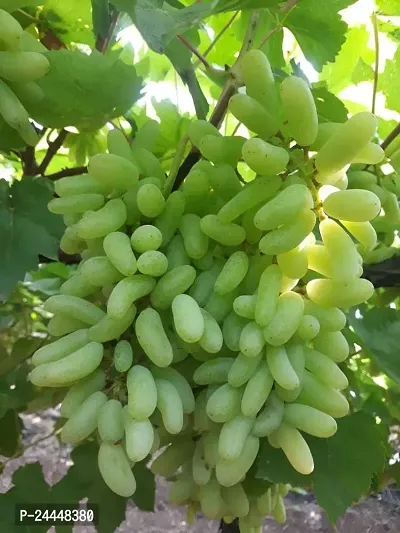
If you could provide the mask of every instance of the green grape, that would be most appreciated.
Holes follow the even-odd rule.
[[[12,82],[20,82],[25,83],[39,79],[46,75],[50,68],[50,64],[46,56],[41,53],[33,52],[18,52],[0,51],[0,77]]]
[[[214,424],[211,428],[210,432],[205,434],[204,439],[204,446],[205,458],[207,463],[211,468],[215,468],[219,458],[218,450],[219,434],[219,425],[217,428]]]
[[[214,284],[214,290],[217,294],[224,295],[238,287],[241,282],[244,278],[247,272],[249,263],[248,257],[245,252],[238,251],[231,255],[223,267]]]
[[[233,387],[240,387],[248,383],[251,378],[255,375],[261,362],[262,356],[261,352],[257,357],[248,357],[239,352],[232,365],[229,371],[227,379],[229,384]],[[246,387],[245,391],[248,389]]]
[[[209,241],[208,237],[202,231],[200,225],[201,220],[198,215],[187,213],[182,218],[180,223],[179,230],[183,238],[185,248],[189,257],[193,259],[201,259],[207,253]]]
[[[39,139],[35,129],[29,120],[29,115],[28,113],[20,101],[8,85],[0,79],[0,115],[9,126],[17,131],[25,142],[26,143],[31,146],[35,146]]]
[[[280,88],[280,94],[283,110],[288,122],[287,126],[290,136],[301,146],[309,146],[315,141],[318,131],[318,115],[313,95],[308,85],[302,78],[295,76],[288,76],[282,82]]]
[[[190,471],[186,471],[182,472],[176,480],[170,484],[170,488],[168,496],[169,502],[173,504],[183,504],[187,502],[190,498],[196,488],[193,478]]]
[[[322,147],[329,139],[340,127],[342,123],[332,122],[326,122],[318,124],[318,128],[317,135],[313,143],[311,144],[310,149],[313,151],[319,151]]]
[[[194,383],[201,385],[222,384],[227,382],[229,372],[233,364],[234,359],[226,357],[218,357],[205,362],[196,369],[193,376]]]
[[[224,160],[224,147],[225,143],[224,141],[228,138],[222,137],[218,137],[214,135],[207,134],[201,137],[198,147],[201,153],[204,158],[215,163],[222,163]]]
[[[133,159],[139,170],[140,174],[144,177],[157,177],[163,185],[165,181],[165,173],[163,168],[160,162],[157,157],[153,155],[151,151],[141,147],[136,147],[134,142],[132,148]]]
[[[183,182],[182,189],[186,203],[185,208],[185,212],[196,212],[203,209],[203,205],[208,198],[209,194],[210,186],[208,174],[205,169],[196,165],[190,171]]]
[[[157,391],[154,379],[150,370],[143,366],[139,365],[135,365],[128,371],[127,378],[128,400],[127,409],[129,414],[136,420],[144,420],[150,417],[156,409],[157,401]]]
[[[150,420],[144,420],[138,421],[130,418],[125,424],[126,451],[128,458],[135,462],[139,462],[146,458],[149,454],[154,442],[154,430]]]
[[[97,369],[91,374],[75,383],[67,392],[61,405],[60,412],[61,416],[65,418],[70,418],[87,399],[94,393],[104,389],[105,383],[105,374],[103,370]]]
[[[341,219],[353,222],[365,222],[373,219],[379,214],[381,207],[379,199],[374,193],[367,190],[357,189],[339,191],[331,194],[323,201],[323,208],[327,215],[333,218]]]
[[[327,174],[337,172],[352,161],[356,156],[371,140],[375,134],[377,125],[376,117],[372,113],[366,112],[362,112],[356,114],[339,127],[322,147],[315,158],[315,164],[318,171],[322,174]]]
[[[192,472],[194,481],[198,486],[206,485],[209,481],[211,477],[211,470],[208,465],[205,459],[204,448],[204,443],[202,439],[197,441],[194,454],[193,453],[192,468]]]
[[[97,427],[99,417],[101,410],[107,401],[107,397],[103,392],[97,391],[90,395],[72,415],[65,424],[62,429],[60,437],[63,443],[77,443],[88,437]]]
[[[61,197],[77,196],[87,194],[99,194],[105,196],[110,192],[110,189],[105,186],[93,177],[87,174],[82,174],[84,175],[70,176],[62,178],[54,182],[54,189],[57,195]]]
[[[136,489],[136,482],[123,448],[120,444],[116,445],[104,442],[103,441],[100,445],[98,457],[98,464],[101,475],[104,481],[111,490],[120,496],[127,498],[133,495]]]
[[[328,277],[333,277],[333,269],[328,251],[324,245],[311,245],[307,247],[307,253],[308,265],[309,269]],[[342,257],[341,255],[337,258],[335,258],[335,262],[340,265],[340,260]],[[357,269],[354,275],[358,275],[358,262],[357,265]],[[352,254],[354,257],[354,251],[351,247]]]
[[[341,331],[327,331],[323,329],[313,340],[313,344],[315,349],[329,357],[333,362],[338,363],[345,361],[349,355],[349,346],[346,339]]]
[[[194,430],[205,435],[207,431],[211,429],[212,422],[208,417],[206,412],[206,408],[208,389],[203,389],[197,396],[195,400],[195,409],[193,419],[193,426]],[[205,455],[204,436],[201,441],[203,443],[204,455]],[[206,460],[205,463],[209,464]]]
[[[47,299],[44,305],[44,309],[49,312],[55,314],[60,313],[74,318],[80,320],[86,324],[93,325],[99,322],[105,315],[104,311],[95,305],[81,298],[65,295],[54,295]]]
[[[216,476],[219,483],[225,487],[230,487],[239,483],[254,463],[258,453],[260,442],[259,444],[259,439],[251,435],[246,438],[243,449],[239,457],[233,460],[228,461],[220,459],[217,463],[216,468]]]
[[[191,286],[189,290],[189,295],[195,299],[200,306],[204,306],[207,302],[211,295],[213,291],[214,284],[222,268],[222,264],[220,262],[216,262],[211,268],[210,270],[202,272],[198,275],[194,282]]]
[[[134,141],[135,147],[145,148],[147,150],[154,153],[161,134],[160,129],[160,124],[155,120],[149,120],[142,125],[136,133]]]
[[[254,223],[256,227],[264,231],[277,228],[283,224],[289,224],[294,223],[302,211],[313,207],[313,200],[308,188],[302,185],[295,184],[288,187],[281,192],[275,197],[257,211],[254,218]]]
[[[107,142],[108,152],[110,153],[126,159],[132,162],[132,155],[131,148],[127,139],[123,132],[119,129],[115,128],[108,132],[107,137]]]
[[[274,379],[279,385],[285,389],[292,390],[296,389],[300,384],[299,379],[288,357],[285,346],[281,346],[277,347],[267,347],[267,361],[269,369]]]
[[[85,246],[85,241],[78,237],[76,227],[72,226],[66,228],[64,233],[61,238],[59,246],[61,250],[70,255],[74,255],[75,254],[80,253],[84,250]]]
[[[87,283],[86,279],[78,272],[77,272],[61,285],[59,290],[60,294],[75,296],[83,298],[97,291],[99,287]]]
[[[239,296],[234,300],[233,304],[233,308],[236,314],[240,317],[245,318],[250,320],[254,320],[257,301],[258,299],[258,294],[257,293],[250,295],[243,295]]]
[[[168,264],[168,270],[171,270],[179,266],[186,265],[190,265],[190,259],[187,253],[182,236],[178,234],[169,242],[165,250],[165,254],[167,258]]]
[[[157,391],[157,407],[161,414],[164,426],[168,433],[173,434],[177,434],[181,432],[183,425],[183,405],[179,394],[175,386],[171,382],[161,379],[157,379],[155,380]]]
[[[185,438],[178,441],[175,441],[162,452],[153,462],[150,469],[153,474],[160,475],[167,478],[171,477],[183,464],[192,458],[195,446],[193,441],[189,441]]]
[[[110,318],[117,319],[121,319],[126,314],[128,310],[134,302],[151,293],[157,283],[153,278],[142,274],[137,274],[127,278],[125,278],[115,285],[108,299],[107,308],[107,312]]]
[[[228,246],[235,246],[241,244],[245,239],[245,230],[239,225],[231,223],[224,223],[215,215],[206,215],[201,220],[200,225],[202,230],[207,236],[221,244]]]
[[[284,524],[286,521],[286,510],[282,496],[278,496],[276,504],[273,510],[273,516],[276,521],[280,524]]]
[[[186,265],[181,266],[169,271],[163,276],[162,276],[153,290],[150,297],[151,304],[158,309],[164,310],[170,307],[175,297],[185,292],[193,283],[196,277],[196,271],[192,266]]]
[[[300,245],[289,251],[285,253],[277,255],[277,262],[280,269],[283,274],[289,278],[294,279],[299,279],[303,278],[307,274],[308,268],[307,247]]]
[[[281,185],[281,180],[276,175],[268,179],[261,178],[256,179],[248,184],[235,196],[222,207],[218,213],[218,217],[221,222],[226,223],[231,222],[250,209],[251,209],[261,202],[270,198],[274,195]]]
[[[119,232],[112,232],[105,237],[103,243],[104,250],[111,263],[125,276],[131,276],[136,272],[137,268],[136,259],[132,249],[130,239],[125,233]]]
[[[241,224],[245,230],[246,234],[246,241],[251,244],[254,244],[258,242],[262,236],[262,232],[255,226],[254,221],[254,217],[260,206],[256,206],[253,208],[245,212],[242,217]]]
[[[198,342],[201,348],[208,353],[214,354],[219,353],[221,349],[224,341],[222,332],[220,327],[215,319],[209,312],[204,309],[200,309],[204,322],[204,330],[202,335]]]
[[[246,440],[251,431],[254,421],[254,417],[239,414],[232,419],[223,424],[219,437],[218,444],[218,451],[219,457],[223,460],[230,461],[239,458],[244,448]]]
[[[308,445],[298,430],[286,424],[281,424],[280,428],[275,432],[275,436],[280,447],[281,447],[287,458],[295,470],[304,475],[310,474],[314,469],[314,462]]]
[[[111,399],[104,403],[99,411],[98,418],[98,427],[99,435],[102,441],[111,442],[116,442],[122,439],[124,435],[124,428],[122,414],[122,404],[117,400]]]
[[[154,218],[161,214],[164,208],[165,204],[165,200],[159,188],[152,184],[143,185],[138,191],[137,196],[137,204],[140,211],[143,215],[149,218]]]
[[[154,378],[159,379],[165,380],[170,382],[174,385],[178,392],[180,396],[182,403],[183,407],[183,411],[186,415],[192,413],[195,409],[195,401],[193,393],[191,387],[189,383],[183,375],[176,370],[170,367],[166,368],[161,368],[153,367],[151,371]]]
[[[238,121],[242,123],[251,131],[263,138],[267,139],[273,136],[278,132],[279,124],[276,118],[262,105],[254,98],[246,94],[238,93],[231,97],[229,104],[229,110]]]
[[[321,331],[326,332],[335,332],[344,329],[346,322],[346,315],[339,309],[334,307],[330,308],[322,307],[311,301],[312,300],[305,299],[305,308],[304,312],[305,314],[314,316],[318,321],[320,323]]]
[[[137,263],[138,270],[143,274],[155,277],[159,277],[166,273],[168,266],[168,259],[162,252],[150,250],[145,252],[138,258]]]
[[[21,38],[24,32],[23,29],[19,23],[11,14],[4,10],[0,8],[0,42],[5,45],[8,50],[14,51],[18,51],[20,48]]]
[[[331,269],[333,279],[339,281],[347,281],[359,276],[360,272],[360,266],[358,260],[358,253],[353,241],[349,235],[335,222],[329,219],[325,219],[319,223],[319,228],[327,255],[327,259]]]
[[[223,137],[222,152],[222,162],[230,166],[234,169],[236,168],[238,163],[242,157],[242,150],[243,144],[247,141],[243,136],[233,136]]]
[[[118,372],[127,372],[132,365],[133,361],[133,352],[131,344],[125,340],[120,340],[116,345],[114,350],[113,361],[115,368]]]
[[[95,325],[89,329],[89,338],[90,340],[104,343],[118,338],[130,327],[135,318],[137,311],[136,305],[133,305],[128,308],[125,314],[119,318],[113,318],[107,314]]]
[[[249,511],[249,501],[245,491],[240,482],[230,487],[221,487],[221,494],[229,509],[234,516],[241,517],[248,515]]]
[[[199,270],[206,271],[211,269],[214,263],[214,260],[213,251],[209,248],[206,253],[202,258],[198,259],[193,259],[193,265]]]
[[[275,315],[282,279],[282,275],[279,266],[275,265],[270,265],[265,269],[260,278],[257,295],[255,310],[255,319],[258,325],[262,327],[267,326],[271,321]]]
[[[57,361],[83,347],[89,342],[88,337],[88,329],[80,329],[38,349],[32,356],[32,362],[34,366],[37,366],[46,363]]]
[[[383,149],[377,143],[369,142],[360,150],[352,161],[353,164],[360,163],[366,164],[373,165],[380,163],[385,157],[385,153]]]
[[[211,135],[219,137],[221,135],[217,128],[210,123],[204,120],[195,120],[190,123],[187,133],[190,140],[194,146],[199,147],[202,138],[206,135]]]
[[[349,405],[345,397],[337,390],[322,383],[308,371],[306,370],[303,377],[303,385],[302,390],[298,398],[298,402],[315,408],[329,415],[334,418],[339,418],[347,415],[349,410]]]
[[[126,191],[137,184],[138,180],[138,169],[134,163],[119,155],[99,153],[90,158],[88,166],[88,173],[110,190],[117,188]]]
[[[153,363],[160,367],[165,367],[172,363],[173,355],[172,348],[163,326],[159,313],[153,309],[147,308],[139,314],[135,324],[135,330],[138,341],[145,353]]]
[[[370,186],[377,185],[377,176],[371,172],[365,171],[353,171],[348,173],[349,188],[354,189],[362,189],[367,188],[368,190]]]
[[[275,385],[275,390],[281,400],[287,402],[291,402],[295,401],[298,397],[301,391],[302,382],[305,369],[305,361],[304,346],[305,345],[301,344],[290,343],[285,346],[287,355],[290,363],[296,374],[299,380],[299,386],[294,389],[288,390],[283,387],[277,383]]]
[[[257,497],[257,508],[260,513],[264,516],[265,515],[267,516],[271,514],[273,509],[272,504],[272,493],[271,489],[267,489],[269,490],[262,495]]]
[[[265,340],[262,328],[255,322],[249,322],[243,329],[241,333],[239,342],[240,352],[244,355],[248,357],[256,357],[260,353],[263,348],[265,344]]]
[[[47,325],[48,334],[54,337],[61,337],[77,330],[82,329],[87,327],[87,324],[79,320],[72,317],[60,314],[57,314],[51,318]]]
[[[242,395],[242,390],[238,388],[234,388],[226,383],[218,388],[215,392],[213,392],[207,402],[206,409],[207,414],[212,421],[220,423],[226,422],[232,419],[240,410],[240,403]]]
[[[304,341],[308,341],[316,337],[320,330],[320,324],[317,318],[311,315],[304,314],[301,319],[300,324],[296,332],[296,337],[297,337]]]
[[[272,434],[280,427],[283,417],[285,404],[277,395],[273,390],[267,400],[264,408],[257,416],[252,429],[252,433],[257,437],[266,437]]]
[[[330,416],[312,407],[305,405],[292,403],[290,404],[286,404],[284,412],[284,421],[291,426],[316,437],[324,438],[328,438],[334,435],[337,430],[337,425],[335,420]]]
[[[280,173],[285,170],[289,161],[289,153],[283,148],[277,147],[258,138],[254,138],[247,140],[243,147],[242,152],[243,157],[248,166],[255,172],[263,176],[272,176]]]
[[[305,366],[317,379],[331,387],[340,390],[347,388],[349,384],[347,378],[334,361],[327,356],[320,352],[306,348],[305,351],[306,358],[305,359]]]
[[[257,414],[261,409],[265,403],[272,389],[274,381],[266,363],[263,361],[257,368],[257,370],[247,383],[243,395],[241,403],[242,414],[249,417]]]
[[[309,282],[306,287],[308,297],[315,303],[323,307],[341,307],[346,308],[363,303],[373,296],[374,288],[371,282],[365,279],[354,279],[344,282],[325,279],[317,279]]]
[[[221,517],[223,512],[224,504],[221,495],[221,488],[217,480],[213,476],[209,482],[205,485],[201,487],[200,492],[200,497],[201,509],[203,513],[207,518],[212,519],[216,519]]]
[[[227,202],[229,200],[241,191],[242,187],[234,168],[227,164],[215,165],[210,173],[209,178],[212,189]]]
[[[248,95],[255,99],[269,111],[276,121],[279,103],[275,83],[274,76],[270,64],[266,55],[260,50],[253,48],[245,53],[242,58],[240,64],[240,73],[244,83]]]
[[[111,199],[102,208],[96,211],[92,211],[86,212],[77,224],[77,230],[78,236],[84,239],[93,239],[105,236],[114,231],[118,231],[126,221],[127,213],[125,203],[120,199]]]
[[[163,237],[160,231],[157,227],[150,225],[144,225],[137,228],[133,233],[131,237],[131,243],[132,247],[136,252],[141,253],[152,250],[157,250],[161,245]]]
[[[88,285],[93,285],[97,287],[102,287],[106,285],[112,284],[120,280],[123,276],[120,271],[119,272],[107,257],[101,256],[97,257],[92,257],[86,260],[80,267],[79,274]]]
[[[173,299],[172,306],[172,311],[176,332],[185,342],[191,343],[198,342],[204,333],[204,320],[200,309],[196,301],[188,295],[184,294],[180,294]]]
[[[243,329],[248,322],[248,321],[241,316],[240,316],[233,311],[226,315],[228,316],[224,319],[222,327],[223,339],[226,345],[230,350],[235,351],[239,351],[240,336]],[[240,297],[235,299],[234,304]]]

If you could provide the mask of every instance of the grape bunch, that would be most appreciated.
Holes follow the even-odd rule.
[[[259,532],[264,516],[271,513],[280,523],[286,519],[282,498],[290,487],[279,483],[258,494],[250,489],[262,439],[282,450],[293,467],[306,476],[314,470],[313,458],[304,434],[326,439],[336,434],[336,419],[347,415],[350,406],[343,392],[349,383],[340,366],[350,353],[343,331],[347,322],[343,310],[370,299],[374,286],[362,276],[362,254],[375,249],[377,237],[373,224],[380,219],[381,202],[376,187],[355,186],[355,171],[347,178],[350,165],[374,164],[385,156],[374,140],[377,119],[369,112],[360,112],[342,124],[319,124],[314,98],[308,84],[297,76],[287,76],[278,90],[267,58],[261,51],[251,50],[241,59],[239,76],[247,92],[237,92],[229,102],[229,110],[254,136],[223,136],[212,124],[199,120],[190,123],[187,134],[200,157],[179,188],[170,193],[164,169],[154,153],[152,136],[141,129],[131,146],[120,130],[109,131],[107,152],[91,157],[86,175],[62,178],[54,184],[57,197],[49,202],[49,211],[63,216],[66,228],[60,247],[68,254],[81,254],[82,260],[74,273],[43,306],[53,315],[48,325],[49,334],[59,338],[36,351],[29,379],[38,387],[69,387],[60,411],[66,421],[61,433],[62,441],[76,444],[95,432],[99,441],[98,465],[105,482],[118,495],[130,497],[136,489],[132,466],[156,454],[150,470],[171,480],[170,501],[187,505],[191,514],[200,509],[207,517],[229,521],[238,516],[242,533]],[[245,181],[236,168],[244,168],[255,177]]]
[[[0,115],[8,125],[15,129],[28,145],[35,146],[38,141],[36,130],[30,122],[28,112],[19,99],[35,104],[44,98],[43,90],[34,82],[48,73],[50,66],[49,62],[42,52],[46,52],[46,48],[30,34],[24,30],[16,19],[6,11],[0,9]]]

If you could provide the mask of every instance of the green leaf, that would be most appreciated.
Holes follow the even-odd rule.
[[[370,490],[373,475],[380,473],[384,469],[386,458],[386,432],[379,427],[373,418],[363,413],[356,413],[338,420],[338,431],[334,436],[328,439],[320,439],[312,437],[306,437],[316,465],[314,471],[310,476],[302,476],[293,469],[280,450],[276,450],[263,444],[259,455],[257,477],[277,482],[291,483],[292,485],[304,487],[311,486],[319,504],[325,511],[329,519],[333,523],[354,503]]]
[[[400,28],[392,23],[387,21],[383,21],[378,19],[377,21],[378,25],[378,30],[381,32],[387,33],[388,37],[390,37],[393,41],[400,42]]]
[[[98,444],[93,442],[87,442],[74,449],[71,455],[74,464],[68,471],[67,475],[58,483],[52,487],[53,501],[64,502],[78,502],[84,498],[88,498],[88,503],[99,505],[99,523],[96,527],[98,533],[109,533],[116,530],[117,528],[125,518],[126,498],[122,498],[111,491],[104,482],[99,471],[97,459],[98,453]]]
[[[0,362],[0,375],[4,375],[10,373],[16,368],[24,361],[33,355],[33,354],[39,347],[43,341],[38,337],[27,337],[18,339],[14,344],[10,355],[1,359]]]
[[[11,128],[3,119],[0,115],[0,151],[9,151],[13,149],[16,150],[23,148],[27,145],[20,136],[15,129]]]
[[[34,7],[39,5],[43,3],[43,1],[41,0],[0,0],[0,9],[3,9],[7,11],[11,12],[23,7]]]
[[[42,23],[54,32],[64,44],[77,43],[81,43],[93,46],[94,42],[94,38],[92,26],[91,5],[91,0],[70,0],[64,2],[57,0],[45,0],[43,10],[40,16]]]
[[[400,16],[400,6],[398,0],[376,0],[376,4],[379,9],[379,14],[389,16]]]
[[[322,80],[326,80],[330,89],[335,93],[339,92],[350,84],[350,79],[354,74],[356,78],[360,75],[354,72],[361,60],[367,64],[373,63],[374,55],[373,51],[367,47],[369,39],[369,33],[365,25],[351,28],[347,31],[346,40],[341,49],[334,63],[331,63],[324,66],[320,78]],[[351,80],[354,83],[358,83],[352,79]],[[373,71],[371,77],[373,76]]]
[[[329,2],[322,2],[319,0],[302,0],[289,14],[285,20],[285,26],[291,30],[300,46],[307,60],[312,63],[315,69],[320,72],[325,64],[329,62],[333,62],[342,45],[345,41],[345,33],[347,29],[347,25],[341,18],[339,11],[352,4],[354,0],[332,0]]]
[[[37,267],[39,254],[55,259],[57,257],[58,243],[63,230],[62,218],[50,213],[47,209],[47,203],[51,200],[53,193],[49,181],[43,178],[24,178],[21,182],[15,181],[10,188],[5,180],[0,180],[0,241],[2,245],[2,252],[0,256],[0,299],[6,298],[11,292],[16,282],[23,279],[26,272]]]
[[[359,344],[366,350],[384,372],[396,382],[400,384],[400,359],[398,355],[398,349],[400,341],[400,312],[394,309],[386,308],[373,308],[363,314],[362,318],[357,319],[353,313],[348,315],[349,322],[358,336],[360,340]]]
[[[98,129],[111,119],[123,115],[140,96],[141,80],[137,75],[134,67],[127,65],[113,55],[104,56],[94,50],[90,56],[78,51],[57,50],[45,53],[51,65],[49,74],[38,81],[45,94],[43,102],[34,105],[24,102],[33,119],[47,127],[58,128],[69,126],[74,126],[79,129],[94,130]]]
[[[348,112],[341,100],[328,90],[324,82],[313,84],[312,89],[320,122],[345,122],[347,119],[347,114]]]
[[[370,65],[369,65],[360,57],[354,69],[351,77],[351,81],[356,84],[373,79],[374,71]]]
[[[109,2],[108,0],[91,0],[92,8],[92,13],[93,31],[96,38],[99,34],[103,39],[107,38],[108,34],[110,21]]]
[[[22,424],[15,410],[9,409],[0,420],[0,454],[6,457],[11,457],[17,451],[20,441]]]
[[[400,71],[399,67],[400,63],[400,48],[398,48],[394,56],[393,60],[386,60],[385,69],[379,78],[379,87],[383,92],[386,97],[386,106],[396,111],[400,111]]]
[[[135,477],[137,485],[136,491],[132,498],[139,509],[143,511],[150,512],[154,512],[155,496],[155,475],[142,463],[137,463],[132,470]]]

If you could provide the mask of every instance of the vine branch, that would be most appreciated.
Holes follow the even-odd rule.
[[[376,98],[378,85],[379,71],[378,73],[379,65],[379,34],[378,29],[377,18],[375,12],[371,16],[371,21],[372,21],[374,37],[375,53],[375,61],[374,76],[373,85],[372,104],[371,109],[372,113],[375,113],[376,103]]]
[[[106,37],[104,38],[100,35],[97,36],[96,42],[95,46],[96,50],[103,54],[105,53],[112,39],[118,20],[119,16],[119,12],[115,9],[111,16],[110,21],[108,32]]]
[[[192,45],[186,38],[181,35],[178,35],[177,38],[195,55],[204,66],[206,69],[210,71],[214,71],[214,69],[209,63],[203,54],[198,51],[197,48]]]
[[[45,177],[50,180],[55,181],[64,177],[70,176],[74,176],[87,173],[89,171],[88,170],[86,166],[82,166],[80,167],[68,168],[64,168],[63,170],[44,176]]]
[[[239,11],[236,11],[233,15],[228,21],[225,25],[215,37],[206,49],[202,54],[202,55],[205,59],[210,52],[211,52],[214,47],[224,34],[229,28],[239,13]],[[201,61],[194,63],[194,67],[197,68],[200,62]]]
[[[381,144],[381,149],[386,149],[396,138],[396,137],[400,135],[400,121],[396,126],[387,136]]]
[[[43,175],[51,162],[53,158],[61,147],[65,140],[68,134],[68,130],[62,129],[59,134],[55,140],[49,143],[49,147],[44,157],[37,170],[39,175]]]

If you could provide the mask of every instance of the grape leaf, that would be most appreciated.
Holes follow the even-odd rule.
[[[263,443],[258,460],[257,477],[277,482],[290,483],[295,486],[312,487],[318,503],[323,507],[329,519],[333,523],[354,503],[360,499],[370,489],[373,475],[381,472],[385,466],[386,454],[386,433],[376,423],[374,418],[362,413],[356,413],[338,420],[338,431],[334,436],[328,439],[320,439],[307,436],[306,439],[310,447],[314,459],[315,467],[314,472],[308,476],[302,476],[293,469],[280,450],[276,450]]]
[[[385,66],[384,72],[380,75],[379,82],[379,87],[386,97],[386,103],[387,107],[400,112],[400,71],[399,67],[400,63],[400,49],[399,47],[394,56],[393,60],[387,60]]]
[[[399,0],[376,0],[376,4],[379,9],[379,14],[387,16],[400,16],[400,5],[398,1]]]
[[[134,466],[133,471],[137,484],[137,489],[132,498],[139,509],[143,511],[152,512],[154,511],[155,497],[155,475],[142,463],[138,463]]]
[[[367,47],[369,36],[368,29],[364,26],[354,27],[349,29],[346,36],[346,40],[341,49],[334,63],[330,63],[324,66],[320,78],[322,80],[326,80],[330,89],[336,94],[350,84],[350,75],[358,75],[354,73],[360,59],[368,64],[372,63],[374,56],[373,51]],[[353,83],[358,83],[352,79]]]
[[[46,0],[40,16],[42,24],[53,31],[61,40],[64,44],[77,43],[81,43],[93,46],[94,42],[94,37],[92,27],[91,4],[91,0],[68,0],[68,2],[61,2],[58,0]]]
[[[109,8],[109,4],[108,0],[91,0],[92,8],[92,13],[93,31],[96,38],[99,34],[103,39],[107,38],[109,29],[110,17]]]
[[[13,345],[12,351],[10,355],[1,359],[0,362],[0,375],[4,375],[11,372],[20,365],[23,361],[27,359],[33,355],[34,351],[39,348],[43,341],[40,337],[24,337],[26,338],[21,338],[15,341]]]
[[[339,11],[352,4],[354,0],[331,0],[329,3],[318,0],[302,0],[288,15],[285,20],[285,26],[291,30],[300,46],[307,60],[311,62],[315,69],[320,72],[323,66],[328,62],[333,62],[342,45],[345,41],[345,33],[347,29],[347,25],[341,18]]]
[[[2,252],[0,256],[0,300],[6,298],[10,293],[17,281],[23,279],[26,272],[37,267],[39,254],[55,259],[57,255],[58,245],[63,229],[62,219],[50,213],[47,209],[47,204],[53,196],[52,189],[47,179],[41,178],[25,178],[21,181],[15,181],[10,188],[5,180],[0,180],[0,241],[2,245]]]
[[[38,6],[38,5],[43,3],[43,0],[0,0],[0,9],[3,9],[11,12],[23,7],[33,7]]]
[[[281,2],[281,0],[219,0],[216,6],[213,11],[215,13],[240,10],[251,9],[272,8],[278,6]]]
[[[66,126],[74,126],[79,129],[94,130],[98,129],[111,119],[123,115],[140,96],[142,84],[133,66],[128,66],[113,55],[104,56],[94,50],[90,56],[78,51],[57,50],[45,53],[51,65],[49,74],[37,82],[46,94],[43,102],[32,104],[23,101],[33,119],[42,124],[54,128],[62,128]]]
[[[369,354],[384,372],[396,382],[400,384],[400,360],[398,354],[398,348],[400,341],[400,312],[394,309],[386,308],[374,308],[362,314],[362,318],[356,318],[354,313],[348,314],[348,319],[350,324],[360,339],[359,343]]]
[[[27,145],[20,136],[15,129],[11,128],[4,120],[0,115],[0,151],[9,151],[13,149],[16,150],[23,148]]]
[[[355,67],[351,76],[351,80],[355,85],[364,81],[368,81],[372,79],[374,75],[374,71],[371,66],[364,61],[362,57],[359,57],[358,61]]]
[[[312,89],[316,105],[319,118],[319,122],[345,122],[347,119],[347,109],[340,99],[336,97],[333,93],[329,92],[324,82],[321,82],[313,84]]]
[[[6,457],[11,457],[16,451],[20,442],[22,424],[16,411],[12,409],[9,409],[0,420],[0,454]]]

